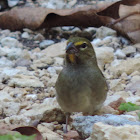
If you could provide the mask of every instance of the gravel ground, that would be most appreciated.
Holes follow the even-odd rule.
[[[55,96],[55,90],[54,86],[59,73],[63,67],[63,61],[67,39],[71,36],[80,36],[88,38],[91,42],[95,50],[99,66],[106,78],[109,86],[108,96],[102,110],[96,115],[111,114],[113,114],[121,118],[120,112],[109,105],[111,103],[120,100],[124,102],[131,102],[140,105],[140,44],[133,44],[123,37],[117,35],[116,31],[105,27],[96,28],[92,27],[81,29],[77,27],[55,27],[57,28],[45,29],[37,31],[33,31],[29,29],[23,29],[23,31],[17,31],[13,32],[9,30],[4,30],[0,29],[0,123],[20,126],[37,124],[37,127],[42,134],[44,138],[48,138],[48,140],[58,140],[63,138],[63,127],[65,123],[65,115],[57,103]],[[117,135],[118,135],[120,140],[128,133],[128,138],[138,140],[140,137],[139,133],[134,134],[132,130],[138,131],[140,127],[138,123],[132,127],[131,124],[118,127],[102,123],[96,123],[94,126],[93,133],[89,139],[98,139],[99,137],[103,140],[105,139],[105,135],[100,136],[101,132],[105,134],[109,140]],[[137,115],[138,111],[133,111],[122,114],[129,120],[137,122],[139,119]],[[76,113],[71,116],[75,119],[82,114]],[[82,132],[83,137],[87,138],[90,134],[86,134]],[[72,121],[69,126],[69,130],[73,130]],[[56,8],[54,3],[50,0],[49,2]],[[77,132],[82,130],[76,128]],[[123,134],[119,135],[121,131],[123,130]],[[65,8],[62,5],[58,8]],[[112,115],[112,121],[113,123],[114,116]],[[45,3],[43,0],[39,3]],[[91,132],[92,134],[92,127]]]

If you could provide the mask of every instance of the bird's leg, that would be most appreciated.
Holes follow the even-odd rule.
[[[67,112],[66,115],[66,125],[64,129],[64,133],[67,133],[69,131],[67,129],[69,122],[70,113]]]

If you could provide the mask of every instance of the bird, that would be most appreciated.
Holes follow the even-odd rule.
[[[72,37],[68,39],[67,44],[65,51],[64,66],[58,77],[55,85],[56,93],[56,98],[62,110],[66,112],[66,127],[64,132],[66,133],[68,132],[67,128],[69,115],[74,112],[81,112],[85,114],[93,114],[101,108],[107,96],[108,88],[106,80],[103,74],[99,68],[97,62],[96,55],[93,47],[89,40],[85,38],[79,37]]]

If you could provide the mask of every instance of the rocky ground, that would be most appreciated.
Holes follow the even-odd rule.
[[[137,116],[138,111],[124,112],[121,116],[120,113],[112,104],[118,102],[131,102],[140,105],[140,44],[133,44],[124,37],[117,35],[116,31],[105,27],[95,28],[91,27],[83,29],[76,27],[58,27],[46,30],[33,31],[29,29],[23,29],[23,31],[17,31],[13,32],[9,30],[0,30],[0,123],[20,126],[27,125],[37,125],[38,130],[43,134],[44,139],[53,140],[59,140],[63,139],[63,127],[65,123],[65,115],[57,103],[55,96],[55,90],[54,86],[59,73],[63,67],[63,60],[65,52],[66,41],[71,35],[80,36],[88,38],[94,46],[99,66],[106,78],[109,86],[108,96],[102,109],[98,112],[96,116],[90,118],[83,116],[79,113],[76,113],[71,116],[73,120],[70,123],[69,130],[77,130],[84,139],[92,140],[115,140],[119,139],[136,140],[140,140],[140,124],[138,114]],[[113,115],[103,115],[105,114],[115,114]]]

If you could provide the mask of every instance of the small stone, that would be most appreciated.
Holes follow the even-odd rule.
[[[124,52],[120,49],[117,49],[115,53],[115,55],[116,55],[118,59],[122,59],[126,58],[126,56]]]
[[[70,139],[75,140],[80,139],[80,137],[78,133],[76,132],[78,131],[69,131],[69,132],[63,135],[63,140],[72,140]]]
[[[62,30],[67,31],[68,31],[74,28],[74,26],[64,26],[63,25]]]
[[[64,63],[64,59],[60,57],[55,57],[54,60],[55,65],[59,65],[60,66],[61,64],[61,67]]]
[[[137,81],[132,83],[131,83],[127,85],[125,90],[128,91],[132,91],[130,92],[134,93],[138,91],[140,91],[140,80]]]
[[[14,124],[20,126],[25,126],[32,125],[31,118],[21,115],[17,114],[19,115],[13,115],[9,117],[6,117],[4,120],[6,124],[12,124],[13,125]],[[13,109],[13,111],[14,111],[14,110]]]
[[[10,37],[6,37],[2,39],[1,42],[1,43],[3,47],[5,46],[12,47],[10,48],[14,47],[18,47],[19,42],[18,41],[17,39]]]
[[[49,127],[39,124],[37,128],[41,133],[42,134],[44,139],[47,140],[62,140],[61,136],[49,129],[47,128]]]
[[[115,79],[110,81],[110,85],[109,85],[111,90],[114,91],[119,91],[124,90],[125,86],[125,85],[121,83],[121,79]]]
[[[49,86],[47,87],[55,86],[56,81],[58,77],[58,75],[56,74],[54,75],[53,76],[50,80],[49,80],[47,85]]]
[[[109,47],[102,47],[98,48],[95,48],[95,52],[97,57],[98,65],[101,66],[102,70],[103,69],[105,64],[110,63],[114,60],[114,56],[113,49]]]
[[[53,40],[45,40],[43,41],[39,44],[39,45],[41,49],[47,48],[49,46],[55,43],[54,42]]]
[[[20,31],[16,31],[14,32],[10,32],[10,34],[8,36],[12,38],[14,38],[18,40],[21,38],[21,32]]]
[[[18,58],[21,57],[22,53],[23,53],[21,48],[17,48],[13,47],[14,48],[4,47],[0,47],[0,55],[2,56],[6,56],[10,59],[13,60]]]
[[[40,81],[39,80],[37,77],[24,75],[20,74],[15,75],[13,78],[11,78],[8,84],[9,86],[13,86],[26,87],[44,87],[44,84]]]
[[[42,102],[44,103],[35,103],[29,106],[28,109],[26,106],[26,109],[22,109],[22,111],[20,111],[19,115],[20,115],[31,118],[31,121],[36,121],[34,120],[49,122],[47,123],[56,121],[60,123],[64,123],[65,121],[65,116],[64,112],[61,111],[60,107],[57,102],[56,99],[57,98],[47,98]]]
[[[41,51],[42,55],[45,55],[47,57],[53,57],[60,56],[58,57],[63,56],[64,56],[65,52],[66,45],[66,41],[58,43],[57,43],[50,46],[43,50],[42,49],[42,53]]]
[[[50,122],[58,121],[56,122],[61,123],[65,123],[65,119],[66,119],[64,112],[60,109],[60,107],[57,102],[56,99],[57,98],[46,98],[43,103],[42,105],[42,109],[40,111],[42,110],[43,111],[42,115],[43,115],[41,119],[41,120],[49,123]],[[45,106],[46,104],[46,108]]]
[[[25,28],[23,30],[24,32],[28,32],[29,34],[33,34],[33,31],[31,29]]]
[[[7,102],[12,101],[13,101],[13,98],[8,94],[10,93],[5,92],[7,91],[1,90],[0,93],[0,102],[3,101],[9,101]]]
[[[21,66],[24,67],[29,67],[31,65],[31,61],[27,59],[21,58],[22,59],[18,59],[15,63],[15,67]]]
[[[52,65],[54,63],[54,59],[50,57],[46,57],[46,62],[48,65]]]
[[[48,67],[47,71],[51,74],[49,75],[53,75],[52,76],[56,74],[56,71],[54,67]]]
[[[76,33],[81,31],[82,30],[78,27],[74,27],[72,30],[72,33]],[[63,42],[64,41],[67,39],[63,38]]]
[[[140,53],[136,53],[134,57],[135,58],[140,58]]]
[[[54,129],[54,124],[52,123],[41,123],[40,125],[44,126],[53,131]]]
[[[111,114],[118,115],[119,113],[119,111],[112,108],[113,107],[107,106],[102,106],[101,109],[96,112],[96,115]]]
[[[130,41],[123,37],[119,37],[122,44],[125,45],[129,45],[130,43]]]
[[[10,77],[11,77],[21,72],[21,70],[13,68],[6,67],[2,70],[4,71],[0,71],[2,75],[4,75]]]
[[[128,115],[130,116],[126,115],[118,115],[106,114],[102,116],[94,115],[96,116],[79,116],[75,118],[74,119],[73,123],[72,124],[73,126],[80,135],[84,139],[88,137],[92,134],[97,134],[94,136],[97,136],[100,138],[101,138],[101,134],[98,136],[98,131],[97,133],[92,133],[92,131],[96,130],[95,125],[98,123],[96,122],[101,123],[102,121],[102,124],[106,125],[111,127],[111,130],[113,130],[113,128],[117,128],[122,127],[122,131],[121,129],[122,132],[124,127],[125,128],[126,125],[129,125],[128,129],[129,128],[131,128],[135,126],[136,124],[139,128],[140,126],[140,122],[138,121],[131,121],[127,118],[129,117],[130,118],[135,117]],[[103,135],[106,132],[107,133],[111,132],[103,126],[99,127],[103,130],[104,130]],[[117,139],[113,139],[114,140],[118,140],[118,137],[116,136]],[[112,140],[112,138],[113,137],[109,137],[110,139],[111,140]],[[92,139],[95,140],[99,140],[97,139]],[[138,132],[140,131],[139,129]],[[119,133],[121,133],[120,131]]]
[[[131,96],[129,92],[123,91],[118,91],[113,94],[121,96],[123,99],[127,100],[125,99],[128,98],[130,96]]]
[[[16,132],[12,131],[14,132],[10,131],[18,126],[17,125],[9,124],[8,124],[4,122],[0,122],[0,128],[1,132],[0,130],[0,136],[3,137],[3,135],[8,135],[6,134],[11,135],[15,135],[20,133],[15,131]],[[2,137],[2,139],[3,139],[3,138]],[[4,137],[4,139],[5,139],[5,138]]]
[[[26,99],[29,100],[37,100],[37,95],[35,94],[28,94],[27,96],[26,94]]]
[[[112,61],[111,66],[115,66],[119,65],[122,61],[123,60],[114,59],[114,61]]]
[[[42,57],[35,60],[34,60],[32,65],[30,66],[33,68],[45,67],[44,66],[47,68],[48,66],[53,64],[54,63],[54,59],[53,59],[49,57],[45,56],[43,57],[42,55]]]
[[[139,121],[140,117],[139,119],[138,112],[139,114],[140,110],[137,110],[128,112],[123,113],[126,115],[130,115],[134,117],[132,118],[131,118],[128,120],[135,121]]]
[[[94,46],[92,47],[96,47],[102,45],[102,40],[99,38],[97,38],[95,39],[90,43]]]
[[[54,87],[48,87],[47,90],[48,94],[49,92],[50,97],[54,97],[56,92]]]
[[[130,58],[126,60],[119,61],[119,63],[114,65],[112,63],[111,67],[108,67],[108,70],[113,73],[114,76],[116,77],[120,75],[124,72],[128,75],[129,75],[135,71],[140,71],[140,58]]]
[[[11,7],[12,7],[18,4],[19,0],[13,0],[15,1],[11,0],[8,0],[8,6]]]
[[[136,52],[136,48],[135,48],[132,46],[128,46],[122,49],[122,51],[126,54],[124,55],[128,55]]]
[[[121,96],[119,95],[114,94],[110,96],[107,96],[107,97],[104,103],[104,106],[109,106],[110,103],[113,102],[117,101],[120,97],[121,99]]]
[[[64,67],[58,66],[54,66],[55,69],[57,74],[59,74],[63,68]]]
[[[108,46],[112,41],[112,36],[108,36],[104,37],[102,41],[102,45],[104,45]]]
[[[107,36],[116,36],[116,31],[110,28],[102,26],[103,27],[98,28],[96,33],[96,37],[99,38],[105,38]]]
[[[1,74],[11,78],[16,75],[20,73],[27,74],[32,74],[32,72],[30,73],[31,72],[26,70],[28,69],[24,67],[17,67],[16,69],[14,68],[5,67],[2,72],[0,69]]]
[[[23,32],[21,36],[21,37],[25,39],[29,39],[30,37],[29,33],[27,32]]]
[[[59,109],[55,108],[57,109],[47,110],[43,113],[43,116],[41,120],[46,122],[50,122],[57,121],[60,123],[65,123],[65,116],[63,112]]]
[[[34,40],[38,41],[42,41],[46,38],[41,34],[40,33],[38,34],[34,37]]]
[[[137,104],[138,101],[138,104],[140,100],[140,96],[138,95],[133,96],[135,95],[131,96],[126,99],[126,102],[130,102],[136,104]]]
[[[138,43],[132,46],[135,48],[140,52],[140,43]]]
[[[1,106],[2,104],[4,114],[7,116],[17,115],[18,111],[19,113],[20,107],[20,103],[12,102],[7,102],[1,101]]]
[[[1,31],[2,36],[4,34],[6,36],[8,36],[10,34],[10,30],[8,29],[6,29],[4,30]]]
[[[53,5],[53,4],[49,2],[49,3],[44,2],[44,3],[41,4],[41,7],[53,9],[57,8]]]
[[[85,28],[84,31],[89,32],[93,35],[94,34],[96,33],[97,28],[91,27],[87,27],[89,28]]]
[[[126,80],[128,80],[129,79],[126,73],[125,72],[121,74],[121,79]]]
[[[93,129],[91,136],[92,139],[95,140],[100,140],[98,139],[105,140],[125,140],[123,139],[132,140],[139,140],[140,136],[139,131],[140,131],[140,127],[139,125],[135,125],[131,126],[133,125],[117,126],[118,127],[114,126],[113,126],[101,123],[102,122],[97,122],[99,123],[94,124]]]
[[[134,71],[133,74],[132,72],[130,76],[135,76],[140,75],[140,71]]]
[[[1,58],[0,59],[0,68],[6,67],[10,67],[14,66],[14,63],[6,58],[7,57],[3,57]]]
[[[140,75],[133,75],[135,76],[131,77],[131,82],[134,83],[138,81],[140,82]]]

